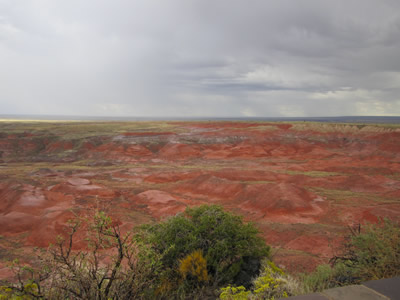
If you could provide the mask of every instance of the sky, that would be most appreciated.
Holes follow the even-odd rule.
[[[400,0],[392,0],[186,0],[0,0],[0,114],[35,114],[93,116],[180,117],[286,117],[400,115]]]

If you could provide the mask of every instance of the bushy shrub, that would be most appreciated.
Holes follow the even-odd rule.
[[[232,300],[251,299],[265,299],[270,300],[289,297],[297,293],[299,289],[299,284],[296,279],[286,274],[283,270],[279,268],[271,261],[264,261],[263,265],[263,269],[261,273],[253,282],[253,287],[249,290],[242,286],[235,287],[229,286],[221,289],[220,299]]]
[[[356,284],[366,281],[392,277],[400,275],[400,228],[398,224],[388,219],[384,219],[377,224],[369,224],[359,225],[354,228],[350,228],[350,233],[346,238],[340,253],[331,260],[332,265],[320,265],[312,274],[303,274],[300,279],[303,284],[303,292],[315,292],[330,288],[352,284]]]
[[[181,260],[198,249],[202,252],[207,263],[208,283],[210,287],[215,288],[223,284],[234,283],[236,275],[240,272],[246,257],[252,257],[260,260],[269,255],[269,248],[258,234],[257,228],[252,223],[244,223],[241,217],[225,212],[220,206],[212,205],[204,205],[199,207],[187,208],[183,213],[156,224],[143,226],[137,236],[153,247],[154,251],[160,254],[164,270],[164,281],[169,281],[172,289],[177,289],[179,284],[179,267]]]
[[[298,282],[294,278],[287,274],[281,269],[276,266],[272,261],[268,261],[259,277],[254,280],[254,285],[253,292],[256,298],[266,299],[270,299],[285,298],[289,296],[294,295],[298,288]]]
[[[356,282],[392,277],[400,275],[400,225],[388,219],[384,219],[377,224],[365,224],[362,226],[358,226],[356,230],[352,230],[351,234],[344,246],[344,250],[342,254],[334,258],[334,262],[339,262],[344,264],[352,270],[353,276]]]
[[[225,300],[248,300],[251,295],[251,291],[246,290],[246,288],[242,286],[237,287],[229,285],[227,287],[223,288],[221,288],[221,293],[219,297],[220,299]]]

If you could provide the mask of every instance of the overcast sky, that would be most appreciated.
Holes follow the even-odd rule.
[[[0,114],[38,114],[116,116],[150,116],[271,117],[361,115],[400,115],[400,0],[394,0],[241,0],[0,0]]]

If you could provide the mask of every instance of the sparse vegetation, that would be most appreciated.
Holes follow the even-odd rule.
[[[326,264],[322,264],[317,267],[312,273],[300,275],[301,289],[299,293],[303,294],[316,292],[335,287],[346,285],[346,280],[348,285],[352,283],[347,279],[351,278],[350,270],[342,264],[337,264],[333,266]]]
[[[364,203],[398,203],[397,198],[383,195],[378,193],[358,192],[341,189],[330,189],[318,187],[313,187],[308,189],[332,201],[336,205],[348,205],[351,203],[355,203],[354,206],[361,201]]]
[[[257,221],[258,226],[280,251],[276,257],[281,258],[288,270],[309,270],[329,252],[328,243],[334,245],[346,229],[344,224],[349,220],[376,220],[379,215],[386,215],[396,219],[398,196],[397,184],[400,178],[396,168],[398,148],[399,124],[337,124],[298,122],[288,129],[280,123],[250,122],[22,122],[0,122],[0,180],[1,212],[0,263],[18,258],[32,264],[24,267],[16,263],[12,266],[22,280],[1,289],[4,298],[49,298],[78,297],[58,289],[70,287],[76,291],[90,286],[90,297],[105,297],[105,289],[118,258],[118,224],[99,211],[96,218],[78,217],[77,231],[72,235],[73,245],[68,258],[76,261],[75,273],[81,278],[84,285],[71,279],[71,270],[63,266],[61,248],[67,251],[70,234],[66,233],[54,246],[38,257],[26,257],[31,245],[46,245],[60,230],[71,207],[75,213],[82,212],[97,201],[97,197],[104,197],[124,224],[144,224],[174,214],[187,204],[218,203]],[[353,232],[331,265],[321,265],[312,273],[295,278],[301,283],[296,291],[295,279],[276,270],[272,272],[268,265],[260,266],[260,259],[270,253],[253,226],[217,207],[206,206],[202,212],[200,208],[193,208],[163,221],[142,227],[125,238],[124,256],[107,296],[125,298],[123,291],[128,291],[122,280],[134,285],[134,298],[217,298],[223,288],[228,299],[265,298],[284,294],[273,284],[279,281],[279,287],[289,295],[309,292],[397,274],[399,249],[398,224],[385,221],[377,225],[363,225]],[[309,199],[313,210],[304,205],[305,212],[299,212],[295,197],[303,195],[290,191],[291,187],[305,189],[317,196]],[[262,185],[277,185],[289,182],[277,195],[265,194],[252,205],[252,191],[262,191]],[[279,206],[281,198],[293,205],[293,210],[273,215],[266,204],[270,198]],[[136,265],[134,269],[129,269],[128,248]],[[99,236],[93,223],[104,222]],[[97,256],[100,262],[97,268],[88,269]],[[98,280],[108,272],[109,276],[98,286]],[[159,197],[140,193],[154,190]],[[71,180],[76,178],[85,183],[74,185]],[[306,243],[316,240],[315,247],[307,247]],[[44,269],[35,267],[41,263],[50,267]],[[69,279],[57,285],[56,278]],[[99,247],[95,255],[92,246],[97,243]],[[287,222],[291,216],[297,217],[294,222]],[[253,149],[261,149],[260,154],[252,153]],[[114,294],[118,285],[121,294]],[[361,180],[346,180],[346,176]],[[219,187],[222,193],[213,194]]]
[[[242,218],[223,211],[220,206],[204,206],[188,208],[183,215],[179,215],[154,225],[143,226],[134,234],[122,234],[117,224],[103,212],[96,212],[92,218],[80,217],[69,222],[68,230],[64,236],[59,236],[56,243],[45,252],[38,254],[38,268],[17,265],[13,267],[18,282],[1,287],[1,295],[5,300],[15,297],[29,297],[43,299],[136,299],[160,297],[171,298],[182,298],[189,297],[200,298],[212,295],[217,296],[214,292],[223,284],[234,284],[247,258],[259,260],[269,255],[269,248],[258,235],[258,230],[251,224],[243,223]],[[86,242],[83,250],[73,250],[76,243],[82,243],[83,238]],[[255,276],[259,269],[252,270]]]
[[[0,287],[0,299],[131,299],[174,298],[183,299],[189,297],[196,299],[219,296],[220,299],[274,299],[299,294],[308,293],[369,280],[391,277],[400,275],[400,226],[387,218],[378,224],[366,224],[352,229],[340,253],[332,259],[332,265],[321,265],[313,272],[296,278],[287,274],[268,259],[269,249],[257,235],[258,231],[253,225],[243,223],[242,218],[223,211],[221,207],[204,205],[199,207],[189,208],[182,214],[153,225],[142,226],[135,234],[128,233],[123,235],[115,222],[103,212],[96,212],[92,218],[80,217],[70,221],[66,235],[58,237],[57,242],[46,251],[40,251],[36,262],[39,268],[21,265],[15,260],[11,267],[16,276],[16,281]],[[260,260],[264,258],[262,265],[250,274],[251,282],[240,283],[240,274],[249,257]],[[84,250],[74,250],[74,246],[77,241],[82,242],[82,237],[86,241]]]
[[[351,234],[345,242],[343,252],[333,258],[333,263],[342,263],[348,268],[352,270],[353,277],[353,281],[356,282],[392,277],[400,275],[400,228],[398,224],[389,219],[385,219],[376,224],[367,224],[361,225],[351,230]]]
[[[285,173],[292,175],[304,175],[306,176],[318,178],[321,177],[338,176],[343,175],[343,174],[335,172],[317,171],[298,171],[286,170]]]
[[[314,292],[329,288],[351,284],[357,284],[364,281],[400,276],[400,225],[388,219],[383,219],[379,224],[364,224],[350,229],[350,233],[346,238],[340,253],[331,259],[332,265],[324,265],[318,266],[316,270],[310,274],[303,275],[302,278],[304,292]]]
[[[35,268],[30,266],[21,265],[15,260],[12,266],[15,275],[16,281],[0,288],[0,299],[135,299],[146,298],[152,290],[155,278],[154,274],[159,273],[160,263],[156,253],[139,242],[134,242],[130,234],[122,235],[118,225],[102,212],[97,212],[92,218],[80,217],[70,221],[66,235],[58,237],[56,243],[47,250],[39,253],[36,259],[39,267]],[[85,241],[84,250],[74,250],[75,244],[83,240]],[[79,237],[83,232],[84,236]]]

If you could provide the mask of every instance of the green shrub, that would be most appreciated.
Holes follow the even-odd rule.
[[[272,261],[268,261],[259,277],[254,280],[253,292],[257,299],[270,299],[285,298],[294,295],[298,288],[298,284],[296,280],[292,277],[284,273],[282,269],[278,268]]]
[[[270,300],[282,298],[286,298],[295,294],[298,293],[299,287],[298,281],[289,275],[285,274],[283,270],[279,268],[271,261],[263,261],[263,268],[261,273],[258,277],[254,279],[252,288],[249,290],[242,286],[235,287],[229,286],[221,289],[220,299],[232,300],[251,299],[266,299]]]
[[[220,299],[225,300],[248,300],[251,295],[251,291],[247,291],[245,287],[242,286],[236,287],[229,285],[227,287],[223,288],[221,288],[221,293],[219,297]]]
[[[366,224],[357,228],[357,230],[352,230],[351,234],[346,243],[342,254],[334,258],[334,262],[341,262],[351,269],[353,274],[353,280],[356,282],[386,278],[392,277],[400,275],[400,228],[398,224],[388,219],[384,219],[377,224]]]
[[[162,256],[162,264],[165,269],[164,276],[173,285],[181,277],[178,271],[180,262],[183,258],[196,250],[201,250],[207,263],[207,272],[209,276],[209,285],[215,288],[223,284],[234,283],[236,275],[240,272],[246,258],[251,257],[260,259],[269,255],[270,248],[266,246],[264,240],[258,236],[258,231],[253,224],[243,222],[242,218],[225,211],[219,206],[213,205],[204,205],[199,207],[187,208],[183,213],[156,224],[142,226],[137,236],[152,246],[154,250]]]
[[[365,281],[400,276],[400,228],[398,224],[388,219],[384,219],[377,224],[365,224],[350,229],[350,234],[346,237],[340,254],[331,259],[332,265],[320,265],[312,274],[304,274],[300,276],[303,285],[302,289],[304,293],[320,291],[325,289],[352,284],[357,284]]]

